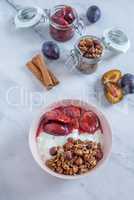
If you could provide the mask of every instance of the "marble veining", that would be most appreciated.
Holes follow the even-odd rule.
[[[104,29],[114,26],[121,26],[127,33],[131,42],[131,49],[125,54],[106,59],[100,64],[99,68],[95,74],[87,76],[81,74],[75,70],[65,65],[66,58],[68,57],[70,49],[72,49],[75,42],[78,37],[78,34],[69,42],[59,44],[61,49],[61,59],[57,61],[47,61],[51,68],[59,78],[61,82],[59,86],[50,91],[46,91],[34,77],[29,73],[25,67],[26,61],[34,54],[40,51],[43,41],[52,39],[48,33],[48,24],[40,25],[28,30],[19,30],[15,29],[12,19],[16,12],[14,8],[17,4],[22,6],[35,5],[50,9],[53,5],[65,3],[63,0],[48,0],[50,1],[36,0],[23,1],[15,0],[0,0],[0,38],[1,43],[0,52],[0,133],[1,137],[0,142],[0,200],[54,200],[64,199],[77,200],[85,199],[96,200],[128,200],[133,198],[134,174],[134,129],[133,125],[134,115],[134,95],[127,96],[126,99],[117,105],[109,106],[103,96],[102,89],[100,85],[100,76],[107,70],[114,67],[120,69],[124,73],[129,72],[134,74],[133,62],[134,42],[134,27],[130,21],[134,16],[133,12],[134,2],[131,0],[118,1],[96,0],[87,1],[75,0],[66,0],[66,3],[71,5],[76,7],[82,17],[86,20],[84,13],[88,6],[92,4],[96,4],[100,6],[102,10],[102,18],[97,24],[91,25],[86,22],[86,33],[93,34],[101,37]],[[86,178],[75,181],[67,181],[59,180],[43,172],[37,165],[33,159],[28,146],[28,134],[31,123],[42,106],[64,98],[77,98],[91,103],[98,107],[105,115],[108,119],[112,129],[113,137],[113,146],[110,158],[104,166],[94,174]],[[22,101],[21,94],[28,96],[26,101]]]

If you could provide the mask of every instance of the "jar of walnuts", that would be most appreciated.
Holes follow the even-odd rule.
[[[101,40],[98,38],[94,36],[90,35],[86,35],[79,38],[79,39],[74,46],[74,48],[75,49],[71,50],[71,54],[69,58],[70,59],[71,59],[72,66],[76,68],[83,73],[88,74],[90,74],[96,71],[98,62],[102,59],[104,52],[104,46]],[[70,60],[69,61],[70,63]]]
[[[130,44],[129,40],[127,36],[124,32],[119,29],[115,28],[111,28],[113,29],[108,29],[103,32],[103,36],[101,37],[100,38],[93,35],[87,35],[80,37],[74,46],[73,50],[71,50],[71,54],[67,62],[68,64],[68,66],[70,62],[72,66],[76,68],[83,73],[88,74],[95,72],[98,66],[98,63],[104,59],[104,55],[105,53],[105,58],[116,56],[121,53],[126,53],[129,48]]]

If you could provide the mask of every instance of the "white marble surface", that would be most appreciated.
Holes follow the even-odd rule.
[[[25,63],[34,53],[39,51],[44,40],[51,39],[47,31],[47,27],[41,27],[35,30],[15,30],[11,20],[16,11],[8,4],[6,0],[1,0],[0,3],[0,133],[1,137],[0,142],[0,200],[55,200],[63,199],[78,200],[84,199],[97,200],[127,200],[133,198],[134,178],[134,129],[133,125],[134,119],[134,96],[128,96],[124,101],[117,105],[113,106],[109,106],[103,101],[98,101],[99,91],[97,81],[101,74],[112,67],[121,69],[123,73],[128,72],[134,73],[133,59],[134,51],[134,27],[132,23],[134,16],[133,10],[134,6],[133,0],[114,0],[110,1],[106,0],[85,1],[77,0],[66,0],[66,4],[74,5],[80,13],[84,13],[89,5],[96,4],[100,6],[102,10],[102,17],[99,22],[86,28],[86,33],[94,34],[100,36],[105,28],[113,26],[120,26],[127,32],[131,42],[131,48],[125,55],[121,55],[105,61],[100,64],[99,68],[95,74],[86,76],[64,67],[65,60],[68,54],[68,50],[72,48],[76,38],[69,42],[60,45],[62,51],[60,61],[47,61],[52,69],[59,78],[61,82],[59,86],[50,91],[46,91],[25,67]],[[36,164],[31,155],[28,145],[28,134],[31,123],[40,108],[44,105],[63,98],[78,98],[89,102],[99,107],[107,117],[111,126],[113,134],[113,146],[110,158],[103,168],[93,175],[83,179],[75,181],[65,181],[54,178],[44,173]],[[41,0],[26,0],[20,1],[15,0],[13,1],[23,5],[37,5],[45,8],[49,8],[56,4],[65,3],[63,0],[51,0],[47,1]],[[20,91],[27,96],[29,102],[20,102],[21,98]],[[10,90],[10,101],[7,101],[7,94]]]

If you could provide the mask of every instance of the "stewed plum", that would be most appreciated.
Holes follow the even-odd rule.
[[[57,11],[51,16],[51,20],[56,23],[60,25],[67,26],[67,25],[72,23],[75,19],[75,17],[73,9],[69,6],[66,6]],[[62,24],[61,25],[60,20],[63,21],[65,22]]]
[[[86,132],[93,133],[100,127],[100,123],[98,118],[96,114],[91,111],[87,111],[83,113],[80,119],[80,129],[82,132]]]
[[[79,107],[77,107],[70,105],[72,106],[66,106],[64,109],[65,114],[68,116],[75,118],[79,118],[80,116],[81,111]]]
[[[50,123],[49,123],[44,126],[44,131],[50,134],[55,135],[66,135],[70,132],[69,131],[66,125],[64,125],[54,122]]]
[[[68,6],[64,8],[64,13],[65,13],[64,15],[64,19],[70,24],[75,20],[75,16],[72,8]]]
[[[50,134],[57,135],[57,136],[70,134],[74,129],[80,130],[78,131],[81,133],[88,133],[93,134],[100,128],[101,130],[101,127],[99,119],[95,113],[91,111],[88,111],[80,107],[79,107],[71,105],[67,106],[61,106],[54,109],[48,112],[46,112],[43,116],[38,129],[37,131],[38,133],[36,134],[37,138],[40,133],[38,132],[46,132]]]
[[[68,22],[65,20],[63,16],[60,16],[60,17],[56,15],[53,15],[51,18],[51,19],[53,22],[58,24],[59,25],[64,26],[68,26]]]
[[[71,121],[70,117],[69,117],[65,114],[61,111],[63,110],[61,110],[57,108],[58,109],[55,109],[46,113],[45,112],[44,118],[46,123],[50,121],[57,121],[63,123],[69,123]]]

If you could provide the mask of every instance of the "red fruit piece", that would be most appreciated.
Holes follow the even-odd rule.
[[[64,10],[65,16],[64,14],[64,19],[70,24],[74,21],[75,17],[73,10],[71,7],[65,7]]]
[[[87,111],[83,113],[80,119],[80,131],[84,132],[95,133],[95,132],[99,127],[100,129],[100,122],[96,114],[91,111]]]
[[[42,119],[39,124],[36,134],[36,138],[37,137],[41,134],[40,133],[44,131],[44,129],[45,119]]]
[[[68,22],[62,17],[57,16],[54,14],[51,18],[51,20],[55,23],[59,25],[66,26],[68,26]]]
[[[64,9],[59,9],[61,10],[56,11],[54,15],[58,17],[63,17],[63,19],[65,14]]]
[[[44,126],[44,131],[50,134],[59,136],[60,135],[64,135],[62,136],[69,134],[69,131],[67,127],[63,125],[57,123],[51,122],[53,123],[49,123]]]
[[[67,116],[74,118],[79,118],[81,113],[80,108],[75,106],[68,106],[64,108],[64,111]]]
[[[77,119],[72,119],[70,123],[69,122],[68,127],[70,134],[73,130],[74,129],[79,129],[79,120]]]
[[[56,121],[64,123],[69,123],[71,120],[69,116],[65,115],[63,111],[58,109],[55,109],[53,110],[46,113],[45,113],[44,117],[47,124],[48,121]]]

